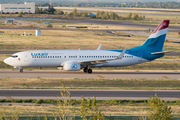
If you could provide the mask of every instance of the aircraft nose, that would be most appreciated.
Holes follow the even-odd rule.
[[[9,64],[10,64],[10,58],[6,58],[4,61],[4,63]]]

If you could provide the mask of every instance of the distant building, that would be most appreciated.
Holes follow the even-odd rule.
[[[23,13],[27,12],[28,13],[35,13],[35,2],[24,2],[24,4],[0,4],[0,11],[1,13],[5,13],[9,12],[10,13],[14,13],[18,12],[18,13],[22,11]]]
[[[47,25],[50,24],[50,21],[45,21],[46,26]]]
[[[9,20],[5,21],[5,23],[13,23],[15,21],[13,20]]]

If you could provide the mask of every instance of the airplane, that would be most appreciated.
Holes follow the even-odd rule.
[[[156,59],[164,56],[164,53],[169,52],[164,50],[163,47],[167,32],[170,20],[163,20],[148,38],[142,45],[133,48],[121,50],[101,50],[101,44],[97,49],[97,50],[47,50],[40,50],[26,51],[18,52],[12,55],[12,56],[5,59],[4,62],[9,65],[14,66],[14,68],[20,69],[21,74],[23,72],[23,68],[28,67],[61,67],[63,70],[68,71],[80,71],[82,68],[85,73],[92,73],[92,69],[90,68],[101,67],[120,67],[149,62]]]

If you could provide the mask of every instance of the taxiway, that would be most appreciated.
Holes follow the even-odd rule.
[[[160,98],[162,98],[165,100],[179,100],[180,98],[180,91],[176,90],[150,90],[152,91],[144,90],[97,90],[75,89],[70,89],[71,97],[71,99],[81,99],[82,96],[87,99],[88,98],[92,99],[94,95],[95,97],[96,95],[96,99],[102,100],[115,99],[133,99],[137,100],[138,99],[149,99],[150,95],[151,96],[153,97],[156,93]],[[0,92],[0,99],[57,99],[56,96],[60,99],[61,98],[62,98],[60,94],[61,89],[20,89],[1,89]]]
[[[0,78],[4,78],[8,77],[13,78],[38,78],[36,77],[45,78],[132,78],[130,79],[134,78],[136,79],[140,78],[153,79],[180,79],[180,72],[157,72],[159,71],[151,72],[147,71],[143,72],[133,71],[110,71],[98,70],[94,70],[92,74],[85,73],[82,71],[77,71],[70,72],[72,71],[53,70],[31,70],[33,71],[24,70],[24,72],[22,73],[19,72],[19,70],[0,70]]]

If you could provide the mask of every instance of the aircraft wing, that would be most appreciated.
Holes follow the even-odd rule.
[[[84,64],[97,64],[106,63],[104,62],[113,60],[122,59],[126,51],[126,47],[120,54],[117,58],[107,59],[94,60],[80,61],[79,62],[79,63]]]

